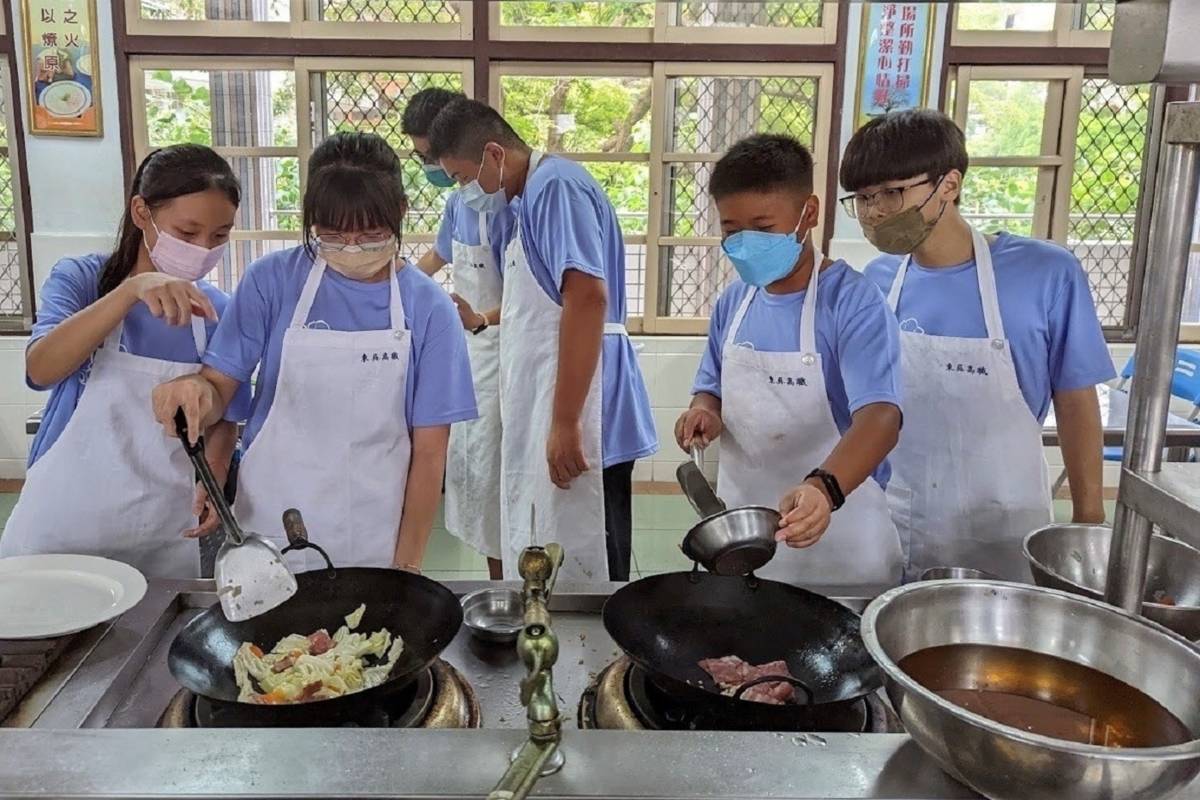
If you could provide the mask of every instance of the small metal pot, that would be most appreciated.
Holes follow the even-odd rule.
[[[768,563],[775,555],[777,543],[774,537],[779,529],[780,515],[776,510],[764,507],[750,506],[727,510],[702,473],[702,449],[692,447],[692,461],[680,465],[677,470],[677,478],[682,489],[702,520],[688,531],[681,545],[683,554],[709,571],[718,575],[739,576],[748,574]]]
[[[521,593],[513,589],[497,587],[481,589],[464,596],[461,601],[463,612],[463,623],[474,636],[483,641],[502,644],[515,642],[524,624],[524,606]]]
[[[935,567],[923,570],[918,581],[953,579],[1000,580],[1000,578],[985,571],[962,567]]]

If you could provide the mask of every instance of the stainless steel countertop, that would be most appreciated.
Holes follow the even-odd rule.
[[[179,687],[166,670],[165,652],[178,628],[213,600],[211,582],[152,582],[143,602],[114,623],[80,636],[44,681],[7,724],[32,727],[0,729],[0,797],[210,798],[483,797],[506,768],[508,754],[524,740],[525,717],[516,695],[523,670],[512,648],[479,644],[464,629],[443,655],[472,683],[480,699],[485,730],[468,731],[337,729],[291,729],[159,730],[151,727]],[[579,731],[574,724],[578,700],[591,677],[615,658],[618,650],[603,630],[598,611],[616,584],[566,585],[559,585],[552,608],[562,650],[554,675],[561,710],[569,725],[563,737],[568,766],[536,787],[538,797],[709,798],[966,798],[976,796],[944,775],[904,734],[804,735],[765,733]],[[448,585],[459,595],[485,584],[459,581]],[[862,598],[844,601],[861,609]]]

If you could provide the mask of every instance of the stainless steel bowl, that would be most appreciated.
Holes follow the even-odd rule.
[[[745,575],[767,564],[775,555],[777,544],[774,537],[779,530],[780,514],[776,510],[764,507],[749,506],[732,509],[706,518],[689,530],[681,545],[682,552],[690,559],[699,563],[709,571],[721,575]]]
[[[524,625],[524,607],[521,593],[513,589],[497,587],[479,590],[466,595],[461,600],[464,624],[474,636],[484,641],[499,643],[514,643]]]
[[[1159,625],[1078,595],[1022,584],[986,581],[936,581],[912,583],[886,592],[867,606],[860,629],[866,646],[884,672],[886,691],[910,736],[951,775],[992,800],[1149,800],[1166,797],[1188,785],[1200,771],[1200,741],[1194,738],[1200,727],[1200,648]],[[1193,740],[1178,745],[1139,749],[1119,749],[1072,743],[997,723],[952,703],[918,683],[897,665],[906,656],[927,648],[952,644],[980,644],[1016,648],[1081,663],[1126,683],[1155,699],[1192,732]]]
[[[1029,534],[1024,541],[1023,550],[1037,585],[1079,594],[1099,600],[1103,600],[1112,531],[1110,527],[1073,524],[1058,524],[1044,527]],[[1200,639],[1200,551],[1184,542],[1157,534],[1152,537],[1148,559],[1146,589],[1142,614],[1193,641]],[[1174,604],[1155,602],[1163,594],[1170,596]]]
[[[953,579],[1001,580],[999,577],[983,571],[964,567],[934,567],[924,570],[921,574],[919,580],[923,581]]]

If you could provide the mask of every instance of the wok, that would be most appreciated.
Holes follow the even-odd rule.
[[[334,698],[289,705],[240,704],[248,710],[252,708],[264,725],[295,726],[326,726],[355,721],[405,690],[437,657],[459,631],[463,614],[457,598],[445,587],[429,578],[398,570],[378,568],[338,568],[297,574],[298,592],[281,605],[261,615],[242,622],[228,622],[218,604],[201,613],[178,633],[168,652],[168,668],[179,683],[196,694],[221,703],[238,703],[238,691],[234,676],[233,657],[242,642],[249,641],[268,651],[280,639],[292,633],[308,634],[324,627],[331,633],[344,624],[343,617],[365,602],[366,610],[358,630],[371,633],[383,627],[404,640],[404,650],[385,682],[372,688]]]
[[[698,571],[650,576],[623,586],[610,597],[603,608],[603,624],[611,637],[660,689],[672,695],[718,707],[725,713],[780,721],[810,714],[823,706],[849,703],[880,688],[883,677],[860,637],[858,615],[831,599],[788,584],[749,577],[723,576]],[[733,654],[754,665],[784,659],[792,676],[805,688],[797,686],[794,705],[773,706],[724,695],[698,661]]]

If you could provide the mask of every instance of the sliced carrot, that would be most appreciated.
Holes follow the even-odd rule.
[[[255,657],[259,658],[263,658],[264,653],[257,645],[251,644],[250,646],[250,650]]]

